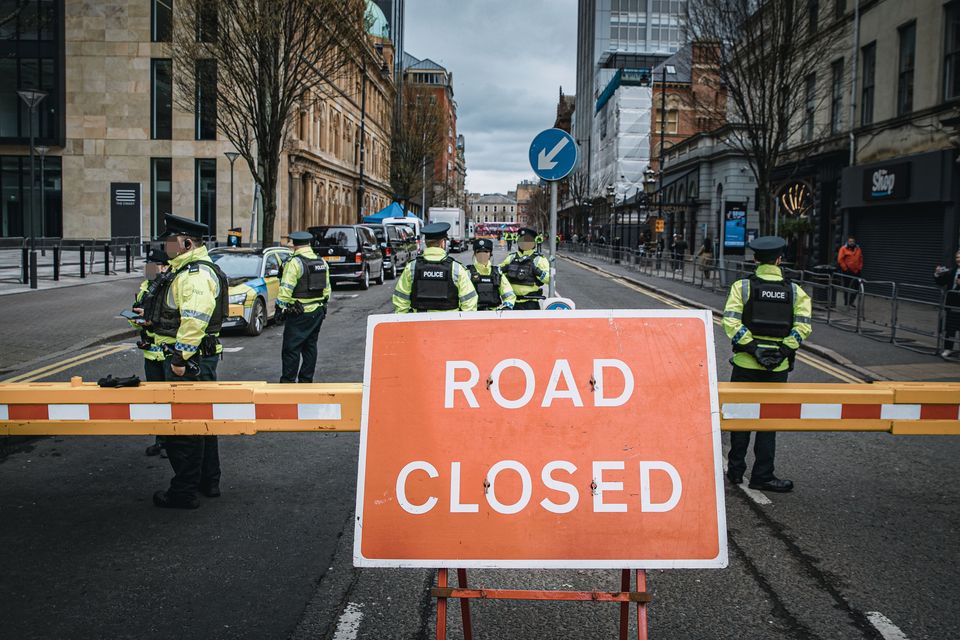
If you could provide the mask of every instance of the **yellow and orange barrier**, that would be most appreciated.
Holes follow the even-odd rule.
[[[135,388],[103,388],[75,377],[70,383],[0,383],[0,435],[248,435],[260,432],[357,432],[360,428],[362,385],[358,383],[280,385],[261,382],[147,383]],[[825,431],[884,432],[899,435],[960,435],[960,383],[916,383],[891,382],[866,385],[789,383],[781,384],[719,383],[721,429],[728,431]]]

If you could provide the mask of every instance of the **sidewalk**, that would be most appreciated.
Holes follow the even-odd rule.
[[[79,252],[71,250],[62,252],[59,280],[53,280],[53,249],[47,249],[44,256],[38,249],[38,286],[36,290],[30,289],[29,284],[21,282],[22,272],[22,256],[19,250],[0,250],[0,296],[100,283],[129,278],[141,278],[143,259],[133,258],[131,266],[131,273],[126,273],[125,255],[110,256],[110,275],[104,275],[103,252],[93,254],[93,265],[89,252],[86,256],[86,273],[84,278],[80,278]]]
[[[842,365],[874,380],[917,380],[960,381],[960,364],[944,361],[938,357],[924,354],[897,347],[890,343],[872,339],[825,324],[821,319],[815,316],[813,336],[804,345],[804,349]],[[709,309],[717,313],[722,312],[726,295],[677,280],[646,275],[629,266],[616,264],[590,256],[565,252],[560,256],[587,266],[627,279],[636,284],[686,305]]]
[[[117,317],[120,311],[131,306],[142,279],[142,274],[124,274],[116,276],[84,279],[72,278],[65,282],[40,281],[49,286],[36,290],[26,289],[26,293],[15,291],[3,291],[0,295],[8,295],[3,300],[3,313],[0,317],[0,377],[26,363],[70,349],[76,349],[127,336],[134,337],[134,331],[125,320]]]

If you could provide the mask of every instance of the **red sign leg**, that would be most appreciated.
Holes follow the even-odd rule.
[[[460,601],[463,627],[465,640],[472,640],[473,636],[472,631],[472,622],[471,618],[469,600],[461,597]],[[463,589],[468,588],[467,581],[467,576],[466,569],[457,569],[458,583],[459,587]]]
[[[637,602],[638,628],[638,640],[648,640],[647,619],[647,603],[643,602]],[[637,592],[647,592],[646,575],[644,570],[639,569],[636,571],[637,581]]]
[[[629,602],[620,602],[620,628],[619,640],[628,640],[629,610]],[[629,568],[621,571],[621,592],[630,592],[631,577]]]
[[[437,640],[446,640],[446,620],[447,598],[438,596],[437,607],[436,636]],[[448,570],[444,568],[438,570],[438,587],[443,588],[448,587]]]

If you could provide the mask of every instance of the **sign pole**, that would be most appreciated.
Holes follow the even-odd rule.
[[[549,285],[549,297],[556,297],[556,287],[557,231],[557,181],[550,181],[550,234],[549,241],[550,253],[551,275]]]

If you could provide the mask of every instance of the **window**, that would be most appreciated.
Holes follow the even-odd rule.
[[[899,53],[898,76],[897,109],[897,116],[911,112],[913,108],[914,76],[916,35],[916,23],[914,22],[899,28]]]
[[[662,128],[666,134],[674,134],[678,133],[679,109],[667,109],[663,112],[665,115],[665,121],[663,118],[658,124],[658,133],[660,128]]]
[[[29,156],[11,156],[0,156],[0,237],[22,236],[29,234],[30,208],[29,210],[30,160]],[[48,155],[44,161],[42,175],[39,160],[35,166],[38,185],[42,181],[44,195],[41,214],[41,199],[38,191],[36,198],[36,213],[34,229],[37,236],[62,236],[62,196],[61,157]]]
[[[173,0],[152,0],[151,25],[151,30],[152,42],[170,42],[172,38],[172,24]]]
[[[265,275],[269,274],[271,270],[276,270],[279,274],[280,268],[280,262],[277,256],[276,252],[273,253],[269,253],[266,257],[265,262],[264,276]]]
[[[152,59],[151,64],[151,139],[172,139],[172,61],[168,59]]]
[[[195,74],[196,89],[195,108],[196,140],[216,140],[217,106],[217,73],[216,60],[197,60]]]
[[[861,53],[862,57],[862,72],[861,111],[861,116],[860,125],[865,126],[873,123],[874,96],[876,61],[876,42],[872,42],[863,48]]]
[[[195,0],[196,4],[196,38],[197,42],[214,42],[217,36],[218,28],[218,22],[217,7],[216,3],[202,0]]]
[[[811,34],[816,32],[817,30],[819,19],[819,0],[808,0],[807,7],[808,29]]]
[[[162,231],[161,227],[163,214],[172,213],[172,158],[151,158],[151,237],[155,237]]]
[[[843,91],[843,80],[844,66],[843,59],[839,59],[832,63],[831,68],[832,73],[831,96],[830,129],[832,134],[839,133],[842,127]]]
[[[808,141],[813,139],[814,129],[814,121],[816,106],[816,78],[815,74],[809,74],[805,80],[805,90],[804,117],[802,132],[802,140]]]
[[[216,233],[217,165],[216,159],[195,159],[195,219],[209,227],[209,235],[216,237]]]
[[[945,30],[944,53],[945,58],[944,71],[944,100],[960,97],[960,0],[954,0],[945,6]]]
[[[840,20],[844,17],[846,10],[846,0],[834,0],[834,15],[835,19]]]

